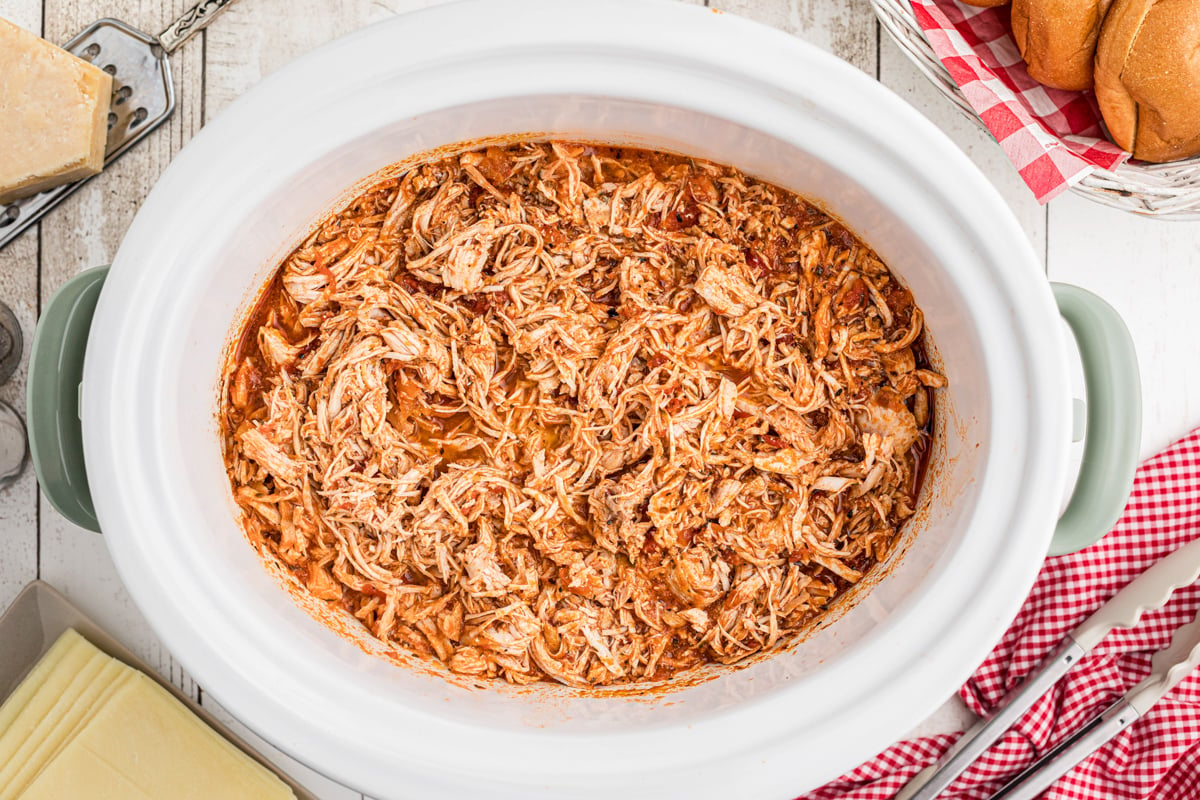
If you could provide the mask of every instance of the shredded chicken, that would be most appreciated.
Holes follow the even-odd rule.
[[[285,260],[244,331],[225,376],[223,417],[230,479],[253,543],[288,567],[313,595],[352,612],[375,637],[442,662],[455,673],[525,683],[547,679],[582,687],[660,680],[706,662],[732,663],[791,641],[891,551],[902,523],[914,513],[931,421],[932,390],[946,384],[921,355],[922,318],[909,295],[872,251],[837,222],[793,194],[716,164],[666,154],[557,142],[526,142],[424,163],[378,183],[328,220]]]

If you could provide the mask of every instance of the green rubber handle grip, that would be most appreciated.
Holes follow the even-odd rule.
[[[1050,555],[1061,555],[1085,548],[1109,532],[1121,516],[1130,494],[1138,461],[1142,419],[1140,376],[1133,342],[1123,320],[1109,304],[1094,294],[1075,286],[1053,282],[1052,290],[1060,312],[1074,335],[1081,355],[1087,396],[1087,419],[1082,466],[1071,500],[1059,520],[1050,548]]]
[[[38,321],[32,344],[27,385],[27,421],[30,451],[40,487],[50,504],[66,518],[80,527],[96,532],[100,529],[88,483],[84,457],[80,416],[80,392],[86,345],[97,301],[109,268],[105,266],[85,271],[66,282],[53,296]]]

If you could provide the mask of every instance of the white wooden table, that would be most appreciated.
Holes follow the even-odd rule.
[[[1040,208],[996,144],[941,98],[880,31],[866,0],[708,0],[705,4],[775,25],[837,54],[887,85],[941,126],[993,181],[1014,211],[1054,280],[1076,283],[1102,295],[1122,313],[1132,332],[1140,359],[1145,407],[1142,454],[1148,456],[1200,423],[1200,349],[1195,331],[1200,309],[1200,223],[1161,223],[1106,209],[1069,194]],[[375,21],[443,0],[242,0],[171,58],[179,106],[168,123],[0,254],[0,298],[14,308],[29,342],[39,310],[66,279],[85,268],[109,263],[142,200],[178,150],[215,114],[252,84],[318,44]],[[40,498],[31,468],[14,487],[0,493],[0,609],[5,608],[26,583],[38,577],[50,582],[184,690],[229,719],[180,668],[148,628],[118,579],[101,536],[73,527]],[[61,44],[98,17],[114,17],[156,34],[194,0],[0,0],[0,15]],[[262,744],[263,750],[324,799],[362,798],[360,794],[333,783]],[[956,730],[970,717],[954,700],[916,730],[921,733]],[[0,398],[24,412],[25,366],[0,391]]]

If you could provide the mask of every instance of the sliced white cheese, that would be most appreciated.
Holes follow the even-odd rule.
[[[59,674],[63,676],[60,680],[77,673],[84,663],[94,655],[94,648],[73,630],[69,630],[55,642],[13,692],[0,708],[0,734],[7,730],[19,713],[52,674]],[[63,668],[61,673],[55,672],[61,662]]]
[[[54,736],[56,728],[62,720],[77,720],[78,716],[73,710],[78,700],[88,695],[89,690],[111,658],[92,648],[88,658],[76,672],[68,673],[59,666],[0,735],[0,800],[10,800],[18,794],[20,787],[15,784],[16,776],[29,768],[32,754],[41,749],[48,738]]]
[[[0,204],[100,172],[103,166],[112,83],[111,75],[5,20],[0,18],[0,143]]]
[[[45,765],[51,762],[58,753],[62,752],[77,735],[86,729],[91,719],[130,678],[130,671],[114,659],[104,656],[107,661],[79,695],[61,700],[22,743],[0,773],[0,800],[14,800],[38,775]]]
[[[152,679],[99,651],[71,630],[58,641],[0,709],[0,800],[87,798],[93,800],[197,800],[216,797],[225,800],[295,800],[292,791],[273,774],[216,733]]]
[[[85,796],[92,800],[117,800],[128,797],[149,798],[153,800],[295,800],[292,791],[272,774],[215,733],[154,681],[136,672],[131,681],[121,687],[88,724],[20,796],[21,800],[46,800]]]
[[[102,757],[87,750],[77,750],[69,758],[57,759],[44,770],[35,783],[21,795],[22,800],[60,800],[85,797],[89,800],[156,800],[154,796],[142,790],[134,780],[122,774]],[[82,793],[80,786],[87,788]]]

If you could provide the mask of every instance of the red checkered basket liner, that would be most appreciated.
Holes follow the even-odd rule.
[[[1077,553],[1047,560],[1026,602],[1004,637],[959,693],[975,714],[988,715],[1011,688],[1018,684],[1071,629],[1154,562],[1200,536],[1200,428],[1140,467],[1129,503],[1116,527],[1095,545]],[[1150,672],[1152,654],[1167,646],[1174,631],[1194,618],[1200,608],[1200,583],[1179,589],[1163,608],[1145,614],[1136,628],[1114,631],[1020,719],[1016,725],[941,796],[950,800],[984,800],[1044,752],[1127,692]],[[1186,678],[1143,717],[1053,785],[1044,796],[1047,800],[1197,800],[1200,796],[1200,670]],[[836,781],[803,796],[802,800],[882,800],[893,797],[912,776],[935,761],[957,737],[947,735],[900,742]]]
[[[1029,76],[1011,33],[1008,7],[982,9],[959,4],[954,0],[911,0],[912,10],[933,51],[948,71],[966,99],[1002,147],[1040,203],[1047,202],[1096,168],[1110,170],[1123,163],[1130,155],[1105,139],[1098,107],[1092,92],[1066,91],[1045,87]]]

